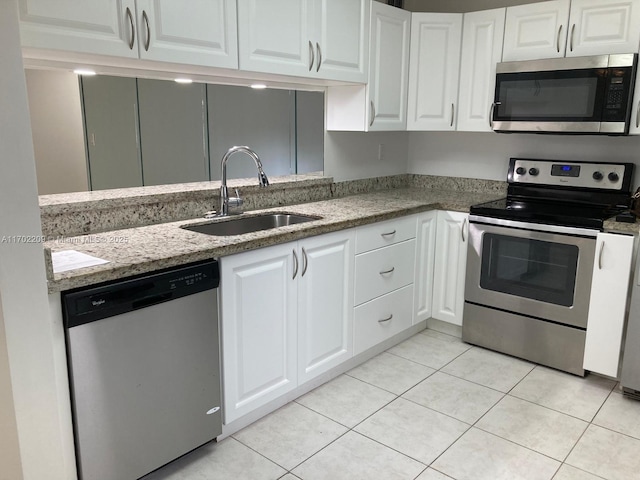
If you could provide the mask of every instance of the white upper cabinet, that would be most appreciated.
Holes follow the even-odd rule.
[[[370,0],[238,0],[238,19],[239,61],[241,69],[271,73],[366,83],[367,74],[368,34]]]
[[[407,115],[407,88],[408,84],[411,13],[407,11],[377,2],[372,2],[369,70],[368,101],[366,105],[370,131],[385,130],[405,130]]]
[[[492,127],[490,121],[495,90],[496,64],[501,61],[506,8],[501,8],[464,14],[460,79],[458,102],[459,106],[458,110],[457,129],[464,131],[491,131]]]
[[[570,0],[555,0],[551,1],[507,7],[506,14],[503,54],[502,61],[513,61],[560,57],[564,57],[565,53],[568,25]]]
[[[42,48],[134,58],[138,58],[137,40],[135,32],[136,14],[134,0],[18,0],[19,7],[21,42],[23,47]]]
[[[327,130],[360,131],[386,131],[406,129],[407,107],[407,96],[411,12],[373,1],[371,6],[370,45],[368,85],[330,86],[326,94]]]
[[[569,27],[566,56],[578,56],[637,52],[640,44],[640,2],[636,0],[572,0],[569,21]]]
[[[236,4],[234,0],[192,0],[186,3],[173,0],[136,0],[139,38],[138,45],[140,58],[152,60],[167,61],[197,65],[233,68],[238,68]]]
[[[580,56],[637,52],[640,44],[640,2],[636,0],[556,0],[545,2],[507,7],[504,42],[503,61],[525,60],[569,56]]]
[[[171,0],[20,0],[20,25],[22,46],[28,47],[153,60],[214,67],[237,68],[236,0],[195,0],[187,3]]]
[[[411,34],[409,91],[407,130],[455,130],[459,79],[462,23],[463,14],[433,13],[414,13],[412,17]]]

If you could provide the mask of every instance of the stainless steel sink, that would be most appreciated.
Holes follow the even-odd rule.
[[[321,217],[318,217],[280,213],[273,213],[253,216],[225,219],[215,222],[205,224],[186,226],[181,227],[187,230],[200,233],[217,236],[221,236],[238,235],[296,224],[317,220]]]

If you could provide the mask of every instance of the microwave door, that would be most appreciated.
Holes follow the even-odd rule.
[[[496,77],[495,104],[493,116],[495,131],[576,133],[599,133],[605,94],[607,68],[591,69],[498,73]]]

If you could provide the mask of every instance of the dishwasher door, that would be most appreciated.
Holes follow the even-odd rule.
[[[72,393],[77,462],[80,478],[84,480],[120,480],[137,479],[218,436],[221,432],[220,389],[217,301],[217,277],[211,282],[211,275],[217,276],[217,262],[214,271],[199,265],[74,293],[64,298],[67,329],[68,360]],[[84,322],[92,317],[102,317],[101,309],[106,309],[107,317]]]

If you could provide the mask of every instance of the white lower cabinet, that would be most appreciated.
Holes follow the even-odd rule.
[[[354,230],[343,231],[221,258],[221,285],[220,289],[225,423],[229,423],[296,388],[300,384],[338,364],[352,356],[353,282],[353,254]]]
[[[634,242],[634,236],[606,233],[599,233],[597,239],[587,327],[583,369],[617,378],[618,373],[624,327],[626,315]]]
[[[434,210],[421,213],[417,215],[417,226],[415,262],[414,291],[414,314],[413,325],[432,316],[432,306],[434,279],[434,270],[436,239],[436,228],[438,212]]]
[[[466,271],[466,266],[468,235],[468,215],[464,213],[447,211],[438,211],[437,218],[436,247],[433,287],[433,302],[432,317],[436,319],[457,325],[462,325],[464,301],[464,290]]]

